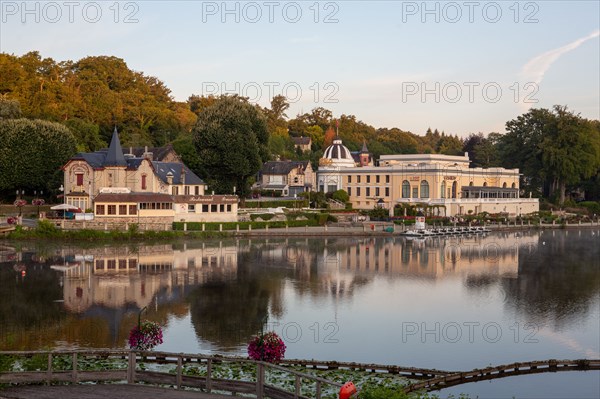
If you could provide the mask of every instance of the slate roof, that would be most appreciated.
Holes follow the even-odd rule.
[[[172,151],[174,151],[172,145],[168,144],[167,146],[161,147],[148,147],[147,151],[153,154],[153,160],[159,161],[163,161],[164,158]],[[128,147],[123,149],[123,154],[133,154],[137,158],[142,158],[144,153],[146,152],[146,147]]]
[[[108,150],[107,149],[106,157],[104,161],[103,166],[127,166],[127,165],[120,142],[118,134],[116,127],[115,127]]]
[[[307,145],[311,144],[311,138],[309,137],[305,137],[301,136],[303,137],[292,137],[292,140],[295,145]]]
[[[266,175],[285,175],[289,174],[291,170],[301,165],[302,170],[305,170],[307,166],[309,161],[271,161],[264,163],[261,169],[261,174]]]
[[[183,167],[185,175],[185,185],[203,185],[206,183],[200,178],[186,166],[184,164],[175,162],[166,162],[152,161],[152,164],[157,175],[163,182],[167,183],[167,175],[170,171],[173,175],[173,184],[176,185],[181,184],[181,172]]]
[[[97,169],[103,168],[109,166],[124,166],[131,170],[137,170],[145,158],[142,158],[145,148],[139,147],[135,150],[141,149],[141,151],[134,152],[134,157],[128,156],[124,156],[130,151],[122,149],[117,130],[115,127],[109,148],[100,150],[92,153],[80,153],[71,159],[82,159],[88,163],[92,168]],[[167,173],[171,172],[173,175],[173,184],[177,185],[181,183],[181,176],[182,168],[184,171],[186,185],[203,185],[206,183],[186,166],[179,162],[163,162],[158,160],[156,161],[150,161],[158,177],[165,183],[167,183]],[[153,150],[158,151],[152,155],[154,159],[160,159],[157,155],[164,158],[172,149],[171,145],[166,147],[156,147],[148,148],[148,151]],[[135,156],[138,152],[140,156]]]

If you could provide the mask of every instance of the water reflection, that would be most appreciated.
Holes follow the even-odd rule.
[[[260,329],[265,320],[291,320],[301,310],[305,299],[312,301],[311,312],[335,313],[336,323],[340,302],[363,299],[378,280],[421,286],[442,305],[439,312],[444,313],[442,293],[436,295],[432,281],[458,282],[468,301],[482,306],[500,304],[505,311],[543,327],[549,325],[557,330],[597,312],[600,282],[598,242],[589,232],[559,232],[526,232],[464,237],[452,237],[410,240],[398,237],[362,238],[230,240],[151,245],[124,245],[89,247],[68,246],[59,248],[50,245],[0,248],[1,335],[2,349],[36,349],[40,347],[124,347],[128,330],[136,322],[138,310],[148,307],[148,317],[169,325],[188,317],[199,343],[189,343],[190,351],[200,349],[202,342],[209,343],[214,350],[235,351]],[[390,294],[398,288],[389,285]]]

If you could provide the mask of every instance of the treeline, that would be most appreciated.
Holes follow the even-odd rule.
[[[351,115],[334,116],[331,110],[320,107],[292,117],[287,114],[290,105],[285,97],[277,96],[264,108],[237,96],[211,96],[191,95],[186,102],[176,102],[165,84],[157,78],[130,69],[122,58],[106,56],[87,57],[77,61],[55,61],[50,58],[42,58],[37,51],[20,56],[0,53],[0,136],[0,195],[9,196],[17,189],[49,191],[59,184],[59,168],[77,151],[94,151],[106,147],[113,129],[118,126],[123,146],[160,146],[171,143],[187,165],[210,184],[216,192],[231,192],[234,186],[244,193],[262,162],[274,159],[310,160],[316,168],[324,150],[338,134],[350,151],[358,151],[365,143],[375,159],[384,154],[435,153],[459,156],[468,151],[473,166],[519,168],[523,175],[521,186],[528,192],[547,197],[562,204],[570,193],[575,197],[585,195],[587,199],[600,200],[600,121],[583,118],[564,107],[557,106],[553,109],[534,109],[506,123],[506,133],[473,133],[466,139],[433,128],[419,134],[395,128],[376,128]],[[49,143],[61,143],[60,150],[51,153],[41,140],[24,140],[25,132],[43,132]],[[295,148],[292,137],[311,137],[311,150],[303,152]],[[249,133],[256,136],[256,148],[248,153]],[[228,127],[235,125],[243,137],[236,137]],[[230,116],[234,107],[242,116],[234,121]],[[221,143],[226,135],[231,143]]]

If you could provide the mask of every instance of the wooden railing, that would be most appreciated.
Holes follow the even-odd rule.
[[[519,375],[578,370],[600,370],[600,359],[561,360],[551,359],[550,360],[526,362],[521,362],[478,369],[466,372],[458,372],[447,375],[434,378],[410,385],[404,390],[408,393],[423,390],[428,391],[437,390],[453,386],[472,382],[502,378]]]
[[[45,357],[45,370],[25,371],[9,371],[0,373],[0,383],[26,384],[37,383],[65,382],[76,383],[91,381],[103,382],[118,381],[125,381],[130,384],[141,383],[168,386],[173,386],[177,389],[194,388],[210,393],[216,391],[234,394],[252,394],[258,399],[268,398],[277,399],[309,399],[302,392],[302,383],[308,380],[314,387],[314,398],[319,399],[323,398],[323,386],[330,385],[338,391],[342,384],[273,364],[236,357],[208,356],[193,354],[178,354],[162,352],[144,352],[109,350],[101,351],[40,351],[20,352],[8,351],[0,352],[0,358],[6,356],[24,359],[37,357],[38,361]],[[255,366],[254,381],[215,378],[213,374],[214,364],[228,363],[249,364]],[[276,370],[289,374],[294,380],[293,391],[267,384],[264,373],[269,370]],[[142,363],[145,369],[150,364],[176,364],[175,373],[142,369]],[[184,373],[184,365],[200,365],[206,368],[205,375],[191,376]],[[59,370],[54,370],[53,363],[60,358],[63,362],[67,357],[70,363]],[[90,360],[102,363],[104,370],[98,370],[98,364],[92,369],[86,364]]]

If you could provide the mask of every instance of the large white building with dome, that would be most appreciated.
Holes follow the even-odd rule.
[[[483,213],[502,214],[512,217],[539,211],[539,202],[537,198],[530,198],[530,194],[521,192],[519,186],[519,170],[500,168],[469,168],[470,161],[467,153],[460,156],[436,154],[408,154],[382,155],[375,166],[365,144],[360,152],[354,153],[344,146],[341,139],[337,138],[325,151],[317,172],[317,185],[320,192],[329,193],[339,190],[346,190],[353,209],[372,209],[376,207],[384,207],[392,216],[394,207],[399,204],[424,205],[433,209],[435,213],[441,216],[452,216]]]

